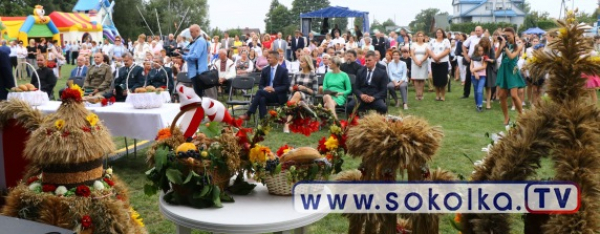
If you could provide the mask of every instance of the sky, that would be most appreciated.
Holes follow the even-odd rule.
[[[342,0],[330,0],[331,6],[344,6],[354,10],[368,11],[371,24],[374,19],[382,22],[388,19],[392,19],[400,26],[407,26],[421,10],[429,8],[437,8],[452,15],[452,0]],[[213,28],[217,27],[221,29],[242,28],[259,28],[264,31],[265,26],[264,19],[269,7],[271,0],[208,0],[209,7],[210,27]],[[546,11],[550,13],[550,16],[558,18],[561,6],[561,0],[527,0],[530,4],[532,9],[542,12]],[[598,5],[598,0],[565,0],[566,4],[570,9],[573,5],[586,12],[591,13]],[[291,9],[292,0],[279,0],[280,3]]]

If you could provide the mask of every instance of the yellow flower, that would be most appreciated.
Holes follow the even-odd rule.
[[[592,56],[594,57],[589,57],[588,60],[594,63],[600,63],[600,56]]]
[[[60,119],[55,122],[55,126],[58,130],[62,130],[63,129],[65,125],[65,121],[61,119]]]
[[[131,206],[129,210],[131,214],[131,219],[137,224],[141,227],[144,227],[143,219],[141,218],[140,217],[139,213],[136,211],[135,211]]]
[[[86,118],[86,119],[91,126],[93,127],[97,124],[98,120],[99,120],[97,115],[93,113],[90,113]]]
[[[70,88],[74,90],[76,90],[80,92],[82,97],[84,96],[84,92],[79,85],[75,84],[73,84]]]
[[[338,148],[339,146],[339,142],[337,138],[338,137],[330,136],[325,143],[326,148],[329,150],[334,150]]]
[[[568,32],[568,30],[567,29],[563,27],[564,28],[560,28],[559,31],[558,37],[560,37],[561,38],[566,36]]]
[[[285,154],[292,150],[291,148],[286,148],[288,149],[283,150],[283,154]]]
[[[257,144],[256,146],[251,149],[249,155],[249,159],[251,163],[262,163],[266,161],[268,157],[268,156],[271,152],[271,151],[268,147]]]

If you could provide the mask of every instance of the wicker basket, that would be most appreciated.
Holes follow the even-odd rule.
[[[24,101],[32,106],[40,106],[45,104],[49,102],[49,98],[47,93],[42,91],[38,89],[38,90],[34,91],[12,92],[8,92],[7,100],[18,99]],[[34,73],[37,80],[38,85],[41,84],[40,81],[39,76],[35,68],[30,64],[26,62],[23,62],[18,65],[24,64],[27,66],[29,66]],[[14,79],[15,84],[17,84],[16,75]]]
[[[281,171],[279,174],[275,175],[268,174],[264,176],[262,180],[266,185],[268,189],[269,194],[280,196],[291,196],[293,187],[294,187],[295,183],[288,182],[286,175],[287,171]],[[320,171],[316,176],[314,181],[323,181],[323,176]],[[315,184],[314,188],[311,185],[311,189],[318,189],[319,191],[323,189],[324,185],[320,184]]]

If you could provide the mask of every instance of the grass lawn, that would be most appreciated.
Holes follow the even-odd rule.
[[[390,107],[389,114],[394,115],[414,115],[424,118],[432,125],[441,126],[445,135],[443,139],[442,146],[435,156],[430,166],[434,169],[440,167],[468,177],[473,169],[471,162],[463,155],[467,155],[474,160],[480,159],[485,154],[480,150],[491,141],[484,136],[486,132],[490,133],[504,131],[502,112],[498,102],[494,102],[492,110],[476,113],[473,98],[461,99],[463,87],[458,83],[452,82],[452,92],[447,94],[446,102],[436,102],[434,93],[426,93],[424,101],[415,101],[414,96],[414,89],[410,86],[408,102],[410,109],[405,111],[398,108]],[[135,157],[131,156],[112,163],[115,173],[129,185],[132,204],[143,218],[149,233],[175,233],[175,226],[163,217],[158,210],[158,196],[148,197],[144,195],[143,187],[146,182],[144,173],[147,169],[144,156]],[[280,128],[273,130],[263,143],[273,149],[285,144],[296,146],[316,146],[319,139],[328,133],[324,130],[307,137],[296,134],[284,134]],[[330,214],[325,218],[309,227],[308,233],[330,234],[335,233],[347,233],[348,223],[346,219],[337,214]],[[551,161],[544,160],[536,178],[529,179],[546,178],[553,176]],[[441,222],[440,233],[457,233],[450,225],[448,221],[454,215],[444,215]],[[519,215],[513,215],[513,233],[523,233],[523,224]],[[358,167],[360,159],[345,158],[344,169],[353,169]],[[55,90],[62,88],[66,80],[66,76],[73,66],[64,66],[63,75],[57,84]],[[511,119],[517,119],[517,111],[511,111]],[[122,138],[114,138],[118,144],[122,144]],[[144,155],[146,150],[141,150],[138,155]],[[257,216],[261,212],[257,210]],[[192,233],[204,233],[196,231]]]

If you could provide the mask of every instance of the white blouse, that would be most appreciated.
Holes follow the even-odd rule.
[[[429,48],[433,53],[436,56],[442,53],[447,49],[449,49],[451,48],[451,44],[448,39],[443,39],[442,42],[438,42],[437,39],[432,39],[429,44]],[[439,60],[439,62],[448,62],[449,60],[449,54]]]

